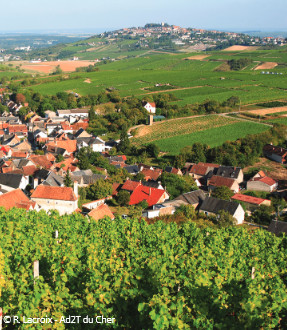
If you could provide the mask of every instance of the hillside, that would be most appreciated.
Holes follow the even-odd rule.
[[[184,329],[197,328],[213,329],[232,328],[282,328],[286,319],[286,238],[278,238],[260,229],[252,232],[242,228],[207,229],[198,229],[192,221],[179,226],[174,223],[165,224],[161,221],[149,226],[145,221],[116,219],[112,222],[108,219],[97,222],[88,222],[86,218],[76,214],[60,217],[54,211],[49,217],[45,212],[36,213],[13,209],[8,212],[0,209],[0,230],[2,238],[0,242],[0,305],[3,309],[4,316],[14,315],[19,317],[20,323],[24,317],[52,318],[54,323],[48,327],[60,329],[71,328],[62,320],[72,314],[79,316],[79,323],[83,323],[83,318],[87,316],[96,323],[96,316],[114,319],[112,327],[119,328],[154,328],[159,329],[180,328]],[[39,277],[33,278],[33,263],[39,260]],[[85,324],[85,329],[95,329],[95,324]],[[24,329],[26,324],[18,324],[20,329]],[[56,229],[60,235],[55,238]],[[74,328],[80,328],[79,324]]]

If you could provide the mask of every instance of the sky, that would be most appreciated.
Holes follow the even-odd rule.
[[[38,31],[54,32],[71,31],[80,31],[99,32],[108,31],[125,27],[143,26],[147,23],[157,23],[164,22],[185,27],[234,31],[287,31],[287,25],[286,13],[287,5],[286,0],[164,0],[110,0],[106,1],[100,0],[51,0],[47,1],[31,0],[13,0],[1,5],[0,24],[0,32],[13,31],[17,32]]]

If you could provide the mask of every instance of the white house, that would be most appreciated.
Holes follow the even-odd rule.
[[[209,215],[217,215],[219,211],[226,211],[236,219],[236,224],[238,225],[243,223],[244,222],[245,214],[244,210],[242,206],[236,202],[232,201],[233,202],[218,199],[216,198],[210,197],[206,197],[199,209],[199,211],[204,212],[204,214]]]
[[[78,206],[78,186],[76,182],[74,185],[74,189],[69,187],[60,187],[40,185],[37,187],[31,196],[31,200],[37,203],[39,207],[47,212],[51,210],[57,210],[61,215],[66,214],[70,214],[77,210]]]
[[[153,102],[148,102],[144,101],[143,103],[143,107],[150,113],[151,113],[155,114],[156,112],[156,104]]]

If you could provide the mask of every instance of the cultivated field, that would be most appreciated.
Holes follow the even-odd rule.
[[[223,144],[226,140],[235,140],[246,135],[259,133],[268,129],[268,126],[246,121],[240,121],[235,118],[216,115],[211,115],[207,116],[203,116],[190,118],[182,118],[170,120],[163,122],[159,122],[155,123],[151,126],[140,127],[136,132],[135,137],[131,140],[134,144],[139,145],[151,143],[154,143],[158,145],[162,151],[169,152],[173,154],[179,153],[180,149],[188,145],[191,145],[196,142],[200,142],[205,143],[212,147]]]
[[[254,110],[247,111],[250,113],[258,115],[263,115],[276,113],[285,112],[287,111],[287,106],[283,106],[285,107],[278,107],[262,109]]]
[[[72,72],[76,70],[76,68],[81,67],[86,67],[90,65],[94,65],[95,62],[87,61],[46,61],[48,62],[32,63],[28,63],[26,62],[22,63],[22,68],[27,71],[33,71],[43,73],[49,73],[53,72],[58,65],[59,65],[61,69],[65,72]]]
[[[229,47],[223,50],[224,51],[242,51],[251,50],[255,50],[258,48],[255,46],[245,46],[239,45],[235,45],[230,47]]]
[[[238,139],[246,136],[250,134],[255,134],[263,132],[267,130],[268,126],[263,125],[246,121],[237,123],[229,124],[223,127],[217,127],[195,132],[194,133],[173,137],[168,138],[156,141],[154,142],[160,147],[161,151],[168,152],[172,154],[178,154],[183,147],[194,144],[196,142],[204,143],[211,147],[222,145],[225,141],[234,141]]]
[[[193,56],[187,57],[186,60],[204,60],[204,59],[209,57],[209,55],[195,55]]]
[[[273,62],[266,62],[256,67],[255,70],[260,70],[271,69],[275,68],[278,64],[279,63]]]
[[[172,93],[178,98],[173,104],[181,106],[202,102],[207,99],[216,100],[221,102],[232,96],[239,96],[242,105],[282,99],[286,99],[287,92],[287,52],[285,47],[274,50],[255,50],[247,53],[253,62],[241,71],[228,71],[224,72],[216,71],[221,65],[231,59],[239,59],[247,56],[246,51],[228,52],[220,51],[208,52],[203,54],[193,53],[165,54],[146,52],[140,56],[124,59],[110,63],[97,65],[99,72],[89,72],[69,73],[70,78],[62,81],[42,83],[39,77],[39,83],[27,87],[43,94],[53,95],[61,91],[72,91],[82,95],[96,94],[113,86],[123,97],[134,95],[140,98],[153,92],[150,96],[159,93]],[[271,63],[279,63],[272,71],[283,75],[264,75],[253,68],[264,62]],[[155,84],[175,86],[173,90],[155,90]],[[86,66],[92,62],[71,61],[74,66],[82,63]],[[45,62],[37,65],[49,65]],[[62,62],[53,62],[57,65]],[[198,60],[185,60],[189,58]]]

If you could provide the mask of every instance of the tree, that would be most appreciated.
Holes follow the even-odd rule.
[[[71,178],[69,169],[68,168],[66,175],[64,179],[64,183],[65,187],[71,187],[73,186],[73,182]]]
[[[152,143],[150,144],[148,144],[146,148],[146,152],[151,156],[149,157],[157,158],[159,154],[160,150],[160,149],[156,144]]]
[[[120,137],[120,141],[117,148],[118,150],[119,151],[124,153],[128,153],[130,146],[130,142],[126,131],[122,131]]]
[[[104,198],[111,195],[112,193],[112,184],[105,180],[101,179],[99,180],[97,180],[94,184],[90,185],[87,189],[87,198],[91,200],[96,200]]]
[[[222,210],[218,212],[218,226],[221,228],[235,225],[236,223],[236,219],[229,213],[226,211]]]
[[[175,174],[168,173],[164,172],[161,176],[161,181],[164,188],[165,186],[167,191],[170,195],[171,200],[172,199],[178,196],[183,193],[189,192],[195,190],[199,189],[198,188],[195,183],[193,178],[189,176],[186,176],[182,177]]]
[[[26,101],[26,97],[22,94],[21,93],[17,93],[15,97],[15,102],[18,104],[22,104]]]
[[[177,208],[175,212],[175,215],[181,215],[185,217],[186,219],[191,220],[195,219],[196,218],[196,214],[195,210],[193,206],[188,204],[189,205],[182,205]]]
[[[120,206],[125,206],[129,205],[130,199],[130,193],[128,191],[123,190],[119,191],[119,192],[117,196],[117,201]]]
[[[58,154],[56,157],[56,162],[58,163],[64,161],[64,158],[62,154]]]
[[[234,194],[227,186],[220,186],[215,188],[212,194],[213,197],[220,199],[229,201],[230,199]]]
[[[58,75],[63,73],[63,71],[60,66],[61,65],[57,65],[53,73],[51,74],[56,75]]]
[[[250,218],[251,222],[258,223],[256,224],[268,225],[270,224],[273,218],[272,213],[272,207],[271,207],[264,205],[260,205],[252,214]]]
[[[94,106],[91,106],[91,107],[88,114],[89,118],[89,121],[93,121],[96,120],[97,117],[95,111]]]

